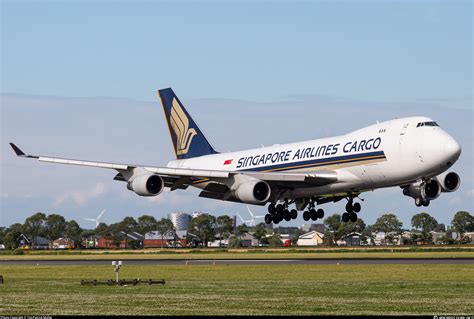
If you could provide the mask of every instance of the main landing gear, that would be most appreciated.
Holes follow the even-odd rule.
[[[315,209],[315,205],[314,201],[311,201],[309,204],[309,210],[305,211],[303,214],[303,218],[305,221],[309,221],[309,219],[316,221],[318,218],[321,219],[324,217],[324,210],[322,209]]]
[[[285,204],[280,204],[276,205],[272,202],[268,207],[268,214],[265,215],[265,223],[269,224],[273,222],[274,224],[278,224],[280,222],[284,219],[285,221],[289,221],[293,219],[296,219],[298,214],[296,209],[289,210],[288,208],[288,204],[286,201]]]
[[[297,218],[298,214],[296,209],[289,210],[287,201],[283,204],[276,205],[272,202],[268,207],[268,214],[265,215],[265,223],[269,224],[272,223],[277,224],[284,220],[289,221]],[[309,210],[303,213],[303,219],[307,222],[310,218],[315,222],[318,218],[321,219],[324,217],[324,211],[321,209],[316,210],[315,207],[314,201],[311,201],[309,205]]]
[[[356,222],[358,218],[356,213],[360,212],[361,208],[361,207],[360,203],[353,203],[353,198],[354,197],[350,196],[347,204],[346,205],[346,211],[342,216],[342,221],[345,222],[351,221],[352,222]]]

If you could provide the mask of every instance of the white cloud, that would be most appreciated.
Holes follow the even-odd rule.
[[[75,203],[80,206],[84,206],[87,202],[93,199],[100,197],[109,191],[107,189],[103,183],[100,182],[96,184],[94,188],[86,190],[65,192],[56,198],[53,204],[54,207],[58,207],[65,202],[71,200]]]

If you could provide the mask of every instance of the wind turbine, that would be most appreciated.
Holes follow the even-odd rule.
[[[102,217],[106,210],[104,210],[106,209],[102,210],[100,214],[95,219],[89,218],[84,218],[84,220],[96,222],[96,229],[99,226],[101,217]]]
[[[246,206],[251,217],[252,218],[248,220],[244,220],[241,216],[239,213],[238,215],[241,220],[243,224],[244,222],[247,225],[252,226],[256,226],[256,219],[258,218],[262,218],[265,216],[255,216],[252,212],[248,206]]]

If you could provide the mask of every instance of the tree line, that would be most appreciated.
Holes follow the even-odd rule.
[[[361,242],[366,243],[374,242],[376,233],[383,232],[385,235],[382,244],[393,244],[396,240],[403,232],[403,223],[399,220],[395,214],[388,213],[379,217],[373,225],[366,225],[360,217],[356,222],[342,222],[341,215],[337,214],[327,217],[324,221],[326,228],[325,237],[329,244],[334,244],[348,235],[354,232],[361,234]],[[465,233],[474,231],[474,217],[465,211],[458,211],[451,222],[452,228],[447,229],[445,224],[440,223],[432,216],[425,212],[419,213],[414,215],[411,220],[411,236],[407,238],[403,238],[403,244],[415,244],[418,242],[425,244],[433,244],[433,239],[431,233],[432,231],[446,233],[440,241],[446,244],[450,244],[454,243],[452,232],[458,233],[457,242],[461,243],[466,242]]]
[[[144,215],[136,219],[132,217],[125,217],[122,221],[109,225],[101,222],[96,229],[82,229],[75,220],[66,221],[63,216],[56,214],[47,215],[39,212],[27,218],[23,224],[17,223],[7,227],[0,227],[0,244],[4,244],[7,249],[15,249],[18,245],[18,239],[21,234],[25,235],[32,241],[31,245],[35,245],[35,240],[39,235],[51,241],[61,238],[69,238],[79,247],[82,240],[91,236],[102,236],[111,240],[117,247],[123,239],[123,234],[139,233],[143,235],[152,231],[158,231],[163,237],[175,234],[175,229],[170,219],[166,218],[159,220],[149,215]],[[328,217],[324,220],[326,230],[324,234],[326,244],[333,245],[349,234],[356,232],[361,234],[361,241],[368,243],[375,240],[374,233],[383,231],[386,235],[382,244],[393,243],[398,235],[403,234],[402,223],[395,214],[388,213],[379,217],[373,225],[368,225],[360,218],[355,222],[342,222],[341,215],[335,214]],[[208,214],[202,214],[191,220],[188,229],[188,242],[200,243],[206,247],[208,242],[216,240],[229,240],[229,247],[237,247],[241,245],[242,239],[251,229],[245,224],[234,227],[232,218],[226,215],[216,217]],[[466,211],[458,211],[451,222],[452,228],[447,231],[446,226],[440,223],[432,216],[425,212],[414,215],[411,220],[411,226],[415,229],[410,238],[405,238],[404,244],[414,244],[420,241],[424,243],[432,243],[430,231],[447,232],[444,243],[455,243],[450,232],[458,233],[457,240],[460,244],[466,240],[464,234],[474,230],[474,217]],[[259,243],[274,246],[281,245],[278,229],[269,230],[268,225],[261,223],[252,228],[253,236]],[[291,239],[294,244],[303,233],[301,229],[291,234]],[[269,238],[268,233],[274,233]]]

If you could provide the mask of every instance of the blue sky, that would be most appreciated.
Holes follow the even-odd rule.
[[[57,211],[71,218],[93,217],[106,207],[110,223],[128,215],[137,216],[147,212],[161,218],[174,210],[247,213],[245,207],[195,198],[197,192],[167,194],[157,201],[140,198],[126,191],[123,184],[112,182],[110,172],[26,162],[15,159],[6,145],[12,140],[29,150],[53,155],[161,165],[172,159],[171,146],[160,106],[155,95],[157,88],[172,86],[213,144],[221,151],[233,150],[341,134],[381,120],[408,115],[431,115],[462,143],[463,151],[457,170],[464,173],[462,188],[456,193],[443,196],[428,211],[444,222],[451,222],[453,209],[473,209],[472,161],[473,115],[472,96],[472,3],[468,1],[330,2],[222,2],[58,1],[1,1],[1,43],[2,143],[1,150],[2,200],[0,225],[8,225],[34,213],[36,209],[49,213]],[[371,223],[385,210],[396,211],[408,227],[410,216],[419,210],[397,188],[368,196],[365,221]],[[327,213],[339,212],[341,207],[328,205]]]
[[[471,98],[472,78],[472,2],[466,1],[321,2],[245,1],[226,2],[210,1],[191,2],[87,1],[2,1],[2,92],[67,96],[118,96],[153,101],[157,88],[171,86],[184,92],[191,98],[213,97],[271,101],[292,94],[317,94],[374,100],[400,100],[424,98]]]

